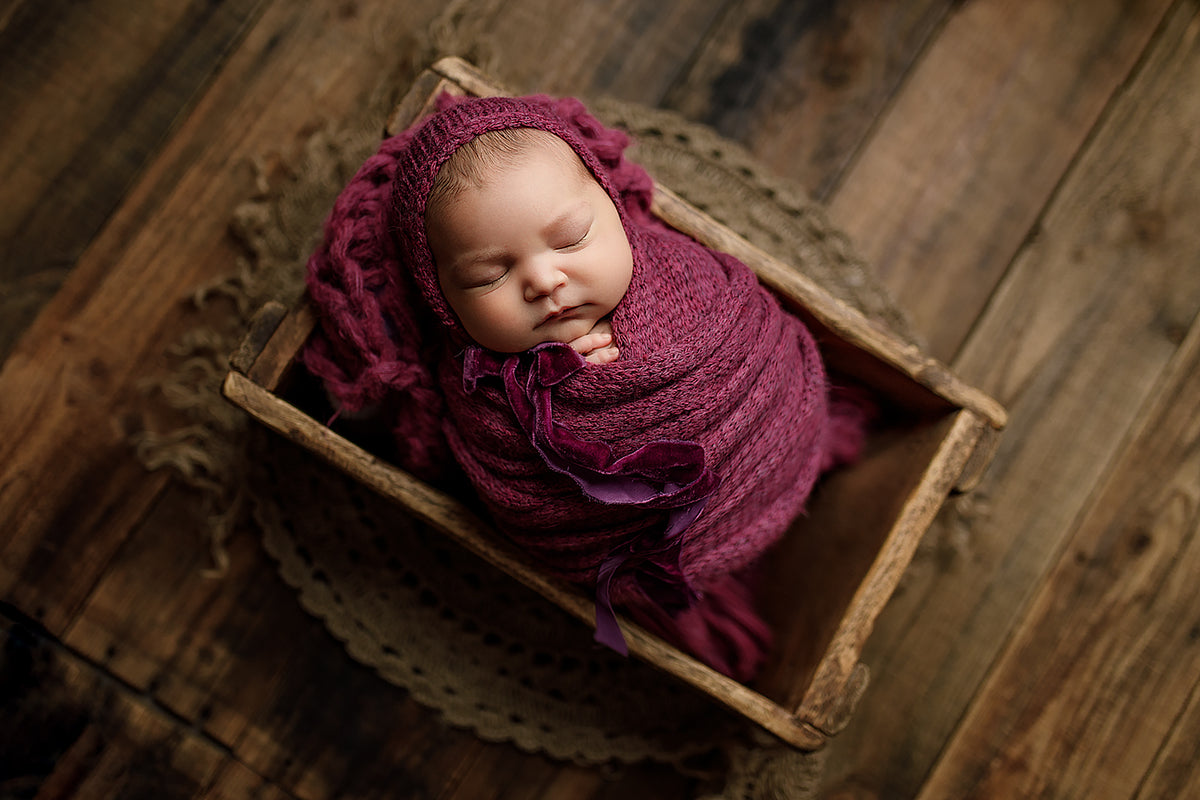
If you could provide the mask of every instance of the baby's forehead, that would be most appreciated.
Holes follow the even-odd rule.
[[[510,128],[481,134],[460,149],[452,156],[452,160],[463,159],[474,160],[475,175],[481,181],[490,176],[511,170],[519,170],[535,158],[546,157],[573,172],[580,178],[590,182],[599,183],[582,158],[568,142],[554,133],[536,128]]]
[[[467,193],[491,187],[508,176],[517,175],[539,163],[548,163],[572,176],[580,189],[596,187],[604,191],[604,187],[570,143],[552,132],[527,127],[493,130],[479,134],[454,151],[438,170],[427,198],[425,217],[427,222],[441,221],[454,215],[457,202]]]

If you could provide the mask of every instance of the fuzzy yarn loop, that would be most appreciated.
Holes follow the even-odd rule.
[[[390,227],[392,194],[399,158],[405,151],[410,135],[405,133],[386,139],[375,154],[368,158],[339,195],[326,222],[324,243],[310,257],[307,268],[307,287],[314,306],[320,313],[320,329],[302,354],[307,370],[321,377],[342,413],[378,409],[389,419],[394,434],[406,455],[406,467],[423,478],[435,480],[446,474],[452,460],[439,431],[444,406],[426,350],[426,329],[410,271],[402,262]]]

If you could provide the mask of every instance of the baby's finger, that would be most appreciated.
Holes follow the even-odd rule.
[[[613,336],[609,333],[589,333],[570,342],[570,346],[575,350],[581,354],[586,355],[601,348],[607,347],[612,344]]]
[[[610,363],[616,360],[619,355],[619,349],[615,346],[611,346],[595,350],[585,356],[585,361],[591,364],[596,365]]]

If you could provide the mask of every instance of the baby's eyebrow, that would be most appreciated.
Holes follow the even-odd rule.
[[[499,262],[504,260],[509,256],[503,248],[497,247],[487,247],[466,253],[456,258],[450,266],[452,270],[460,271],[481,264],[487,264]]]
[[[560,232],[579,221],[586,215],[590,208],[587,200],[582,200],[570,206],[546,225],[543,230],[543,236],[550,236]]]

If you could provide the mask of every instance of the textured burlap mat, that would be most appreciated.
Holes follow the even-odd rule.
[[[203,491],[213,528],[215,574],[223,569],[223,538],[247,527],[256,532],[307,610],[320,618],[351,655],[456,724],[486,738],[583,764],[654,759],[715,778],[724,798],[811,797],[820,773],[821,755],[797,753],[716,705],[712,700],[639,662],[622,659],[593,644],[588,628],[292,444],[255,426],[218,397],[224,356],[234,349],[253,311],[270,298],[289,302],[301,292],[304,260],[318,241],[321,223],[339,189],[376,145],[388,109],[415,71],[401,67],[366,103],[358,119],[332,122],[309,138],[303,153],[289,157],[263,153],[257,192],[235,211],[231,227],[247,254],[226,279],[198,290],[192,300],[201,306],[226,297],[212,323],[191,332],[175,349],[180,368],[157,387],[169,405],[190,415],[190,423],[165,433],[145,432],[137,438],[138,453],[150,468],[171,467]],[[594,98],[587,104],[603,121],[629,130],[638,142],[630,155],[666,186],[885,325],[908,335],[906,321],[822,211],[797,187],[768,175],[742,148],[671,113]]]

